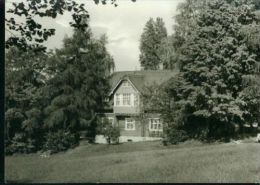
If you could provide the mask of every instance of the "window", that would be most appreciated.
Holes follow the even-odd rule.
[[[125,130],[135,130],[135,120],[131,118],[126,118],[125,121]]]
[[[130,106],[130,101],[131,103],[130,98],[130,93],[124,93],[123,96],[123,105],[126,105]]]
[[[115,105],[119,106],[120,104],[120,94],[116,94],[115,97]]]
[[[130,93],[126,93],[120,94],[116,93],[114,97],[114,105],[117,106],[132,106],[130,105],[134,103],[131,103],[131,99],[132,99],[133,101],[133,97],[131,98],[131,94]]]
[[[128,80],[124,80],[122,83],[122,86],[127,87],[131,86],[131,85]]]
[[[162,129],[162,124],[159,118],[150,118],[149,121],[149,130],[152,131],[162,131],[163,127]]]

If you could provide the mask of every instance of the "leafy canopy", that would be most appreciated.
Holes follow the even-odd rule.
[[[259,20],[255,13],[255,7],[253,3],[249,1],[238,1],[218,0],[206,1],[193,1],[189,4],[190,0],[186,2],[179,7],[180,13],[177,17],[176,31],[174,35],[175,41],[175,49],[179,56],[179,61],[181,65],[181,71],[178,79],[174,80],[166,91],[172,102],[170,113],[165,110],[166,115],[179,113],[176,117],[171,120],[174,124],[181,126],[199,127],[204,125],[205,136],[220,137],[224,135],[229,135],[234,132],[236,127],[240,127],[248,121],[253,122],[258,121],[260,116],[252,115],[246,107],[250,100],[244,98],[246,88],[244,82],[247,77],[259,79],[259,61],[260,63],[259,46],[254,41],[259,39]],[[251,117],[251,120],[245,118]],[[259,114],[259,106],[257,111]],[[218,129],[223,130],[218,132]]]

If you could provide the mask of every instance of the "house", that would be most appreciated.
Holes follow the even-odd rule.
[[[116,72],[112,75],[110,80],[111,90],[109,94],[109,99],[107,100],[109,105],[103,112],[99,114],[99,117],[108,119],[109,123],[120,128],[120,135],[119,142],[153,140],[157,140],[162,138],[163,130],[163,122],[161,118],[159,113],[151,113],[142,111],[142,96],[144,92],[145,87],[153,85],[162,85],[177,74],[177,71],[167,70],[142,70],[140,71],[134,71]],[[96,135],[96,143],[106,143],[105,137],[101,135]]]

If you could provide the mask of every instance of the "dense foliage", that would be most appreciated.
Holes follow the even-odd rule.
[[[162,18],[150,19],[146,24],[141,38],[140,49],[140,64],[146,70],[158,70],[162,64],[165,69],[181,68],[177,77],[164,84],[164,88],[155,85],[148,87],[143,97],[144,112],[161,112],[164,120],[164,131],[168,142],[175,144],[188,138],[211,139],[228,138],[245,132],[244,125],[252,126],[260,121],[260,75],[259,18],[256,11],[260,7],[258,1],[234,0],[188,0],[184,3],[180,4],[173,35],[168,36]],[[6,20],[8,28],[20,32],[20,37],[14,35],[7,40],[5,47],[9,48],[6,57],[5,105],[5,135],[6,153],[25,152],[33,152],[41,149],[56,152],[65,150],[78,144],[80,131],[86,131],[86,136],[93,139],[97,132],[104,134],[109,143],[117,142],[120,135],[119,129],[108,124],[103,125],[98,129],[96,113],[104,108],[106,95],[109,91],[108,78],[114,67],[113,59],[106,50],[106,37],[102,35],[101,39],[94,39],[88,26],[88,14],[83,5],[70,1],[51,1],[31,0],[26,3],[14,3],[14,8],[8,11],[13,15],[26,17],[26,24],[18,23],[12,18]],[[65,10],[71,11],[74,23],[70,23],[75,29],[74,35],[70,38],[64,38],[64,47],[48,54],[40,44],[56,33],[54,29],[46,29],[34,20],[34,16],[55,18],[58,14],[62,15]],[[101,0],[102,4],[106,4],[106,0]],[[116,5],[115,0],[111,0],[112,4]],[[99,0],[94,1],[99,4]]]
[[[141,65],[144,69],[145,70],[149,70],[147,69],[154,70],[159,69],[160,65],[162,62],[160,59],[159,53],[159,49],[162,43],[162,40],[166,38],[167,36],[167,31],[164,24],[163,19],[158,17],[155,22],[152,18],[149,19],[144,28],[144,30],[141,36],[140,45],[140,49],[141,53],[139,57],[139,60]]]
[[[94,39],[89,28],[89,15],[83,3],[79,4],[75,1],[71,0],[30,0],[26,2],[13,2],[11,7],[8,8],[6,19],[6,29],[11,35],[7,38],[6,43],[7,52],[6,57],[5,105],[5,137],[6,153],[10,154],[17,152],[33,152],[41,149],[48,150],[55,152],[66,149],[78,143],[80,130],[84,130],[87,137],[92,140],[95,135],[97,127],[95,121],[97,112],[103,109],[104,103],[104,99],[109,88],[108,79],[114,68],[113,58],[108,54],[105,46],[107,41],[106,35],[98,39]],[[74,34],[72,38],[64,38],[64,48],[55,51],[47,52],[46,47],[41,44],[55,34],[55,28],[46,29],[40,22],[41,18],[50,18],[54,19],[63,14],[67,11],[71,13],[72,19],[70,24],[74,29]],[[93,0],[97,4],[101,3],[104,5],[109,2],[116,7],[118,5],[116,0]]]
[[[107,52],[103,41],[90,38],[90,32],[84,32],[78,31],[74,33],[73,37],[64,39],[64,48],[56,51],[57,54],[51,60],[52,68],[56,69],[55,76],[48,81],[47,88],[48,96],[50,97],[51,101],[49,105],[43,110],[46,117],[44,126],[54,133],[61,128],[65,131],[69,131],[73,133],[77,132],[81,128],[88,130],[92,133],[91,127],[97,111],[102,109],[104,105],[104,98],[109,90],[109,86],[107,78],[110,74],[110,70],[113,69],[113,59]],[[80,54],[78,48],[87,52],[84,54]],[[70,58],[68,57],[75,55],[74,57]]]
[[[97,118],[97,121],[96,134],[101,135],[103,135],[106,139],[108,144],[118,144],[119,142],[120,132],[120,128],[117,126],[112,124],[106,117],[102,116],[101,116]]]
[[[49,149],[54,151],[72,146],[62,144],[58,141],[62,137],[66,141],[71,135],[76,138],[73,145],[79,141],[79,131],[83,130],[87,131],[87,137],[95,137],[95,126],[94,122],[97,112],[103,109],[104,103],[104,99],[109,91],[109,87],[108,78],[114,67],[113,58],[107,53],[105,45],[107,40],[104,36],[99,39],[92,38],[90,30],[84,32],[80,30],[75,30],[74,35],[70,38],[64,38],[64,47],[46,55],[32,52],[24,52],[15,48],[11,48],[7,53],[6,57],[6,110],[5,114],[6,126],[6,146],[14,148],[19,141],[23,146],[32,145],[36,147],[35,150],[44,149]],[[8,149],[9,153],[17,151],[19,149]],[[53,149],[56,142],[58,149]],[[39,65],[44,65],[45,67],[41,66],[35,67]]]
[[[35,145],[37,150],[39,144],[42,143],[42,137],[43,132],[42,127],[42,113],[41,111],[46,104],[41,89],[44,85],[45,78],[42,74],[47,56],[41,53],[27,52],[23,52],[15,48],[11,48],[6,55],[6,62],[5,71],[6,75],[5,86],[5,136],[6,144],[16,146],[13,142],[18,143],[23,141],[24,142]]]
[[[166,146],[168,143],[173,144],[177,144],[181,142],[183,142],[189,139],[189,137],[186,131],[185,130],[177,129],[169,129],[165,131],[167,132],[164,134],[168,136],[164,138],[163,142]]]
[[[71,148],[77,146],[78,142],[78,136],[69,132],[65,132],[65,131],[60,130],[56,132],[53,132],[47,133],[46,137],[46,141],[43,146],[43,150],[45,151],[49,151],[51,153],[56,153],[58,152],[68,150],[66,149]]]
[[[163,69],[174,70],[178,70],[179,66],[178,60],[178,56],[176,52],[175,53],[174,43],[174,39],[172,35],[171,35],[169,36],[168,36],[162,40],[160,45],[157,51],[158,55],[159,58],[162,64]]]
[[[252,125],[259,122],[260,111],[259,102],[259,65],[260,61],[259,32],[259,20],[255,13],[255,7],[253,3],[249,1],[238,1],[218,0],[206,1],[187,1],[179,7],[179,14],[176,18],[174,41],[175,48],[180,64],[180,73],[178,78],[172,80],[165,90],[169,101],[163,108],[165,120],[170,123],[168,129],[179,128],[184,129],[193,137],[202,138],[216,138],[229,137],[242,132],[243,125],[248,124]]]

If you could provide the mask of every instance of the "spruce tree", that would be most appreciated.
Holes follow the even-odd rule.
[[[140,49],[141,53],[139,57],[139,62],[140,60],[141,65],[144,69],[145,70],[154,70],[159,69],[159,65],[162,63],[159,56],[158,52],[163,39],[167,37],[167,31],[164,24],[163,19],[158,17],[155,22],[151,17],[149,20],[146,24],[144,28],[144,30],[141,36],[140,45]]]
[[[45,110],[46,119],[45,120],[45,124],[46,128],[53,132],[60,130],[67,132],[73,133],[78,135],[79,131],[82,130],[88,131],[88,136],[94,137],[96,113],[102,109],[104,105],[104,100],[109,90],[109,86],[108,79],[110,72],[114,65],[112,57],[108,53],[105,47],[105,40],[103,36],[101,40],[93,39],[90,30],[84,32],[76,30],[71,38],[64,38],[64,45],[62,49],[56,51],[56,54],[53,58],[52,64],[56,72],[53,78],[48,82],[48,91],[51,101],[49,106]]]

